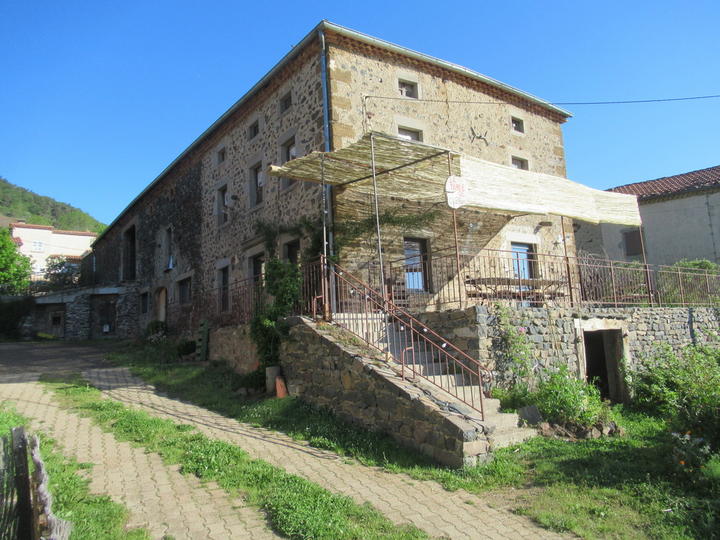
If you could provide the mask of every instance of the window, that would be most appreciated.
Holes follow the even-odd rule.
[[[251,206],[256,206],[263,202],[264,175],[262,169],[262,163],[258,163],[250,169],[250,200]]]
[[[416,99],[419,97],[418,92],[418,85],[417,83],[404,80],[398,80],[398,87],[400,95],[404,97]]]
[[[218,272],[218,280],[219,284],[218,289],[218,305],[221,312],[229,311],[230,307],[229,284],[229,266],[221,268]]]
[[[642,246],[640,234],[640,229],[636,230],[623,232],[623,237],[625,252],[625,256],[636,256],[642,254]]]
[[[223,147],[217,151],[216,160],[216,162],[218,165],[223,163],[226,159],[227,154],[226,149],[227,148]]]
[[[511,117],[511,122],[513,131],[520,133],[525,133],[524,122],[522,119],[515,117]]]
[[[423,131],[400,127],[398,129],[398,137],[405,140],[422,142],[423,139],[422,132]]]
[[[284,245],[284,256],[286,260],[293,264],[298,264],[299,260],[300,252],[300,240],[296,239]]]
[[[165,232],[165,260],[166,264],[165,271],[168,271],[174,268],[175,265],[173,251],[173,233],[172,228],[168,227]]]
[[[424,291],[429,291],[428,262],[428,243],[426,239],[408,238],[404,238],[403,244],[404,250],[405,285],[407,290]]]
[[[256,282],[260,281],[264,272],[264,254],[259,254],[254,256],[249,259],[249,269],[250,275]]]
[[[229,218],[229,204],[227,186],[225,185],[218,189],[216,199],[216,213],[218,217],[218,225],[220,226],[228,222]]]
[[[144,314],[148,313],[149,307],[149,294],[146,292],[140,295],[140,310],[142,314]]]
[[[511,161],[511,165],[515,168],[523,170],[529,170],[529,167],[528,160],[514,156],[512,156]]]
[[[136,280],[136,230],[134,224],[123,233],[123,246],[122,255],[123,259],[122,272],[122,280]]]
[[[42,241],[33,241],[32,246],[32,251],[35,252],[42,252],[44,247],[44,245]]]
[[[511,242],[511,248],[513,260],[513,272],[515,278],[526,279],[531,279],[536,277],[535,260],[535,246],[532,244]]]
[[[178,295],[180,304],[188,304],[191,302],[192,290],[192,282],[190,277],[178,281]]]
[[[255,120],[248,128],[248,140],[250,140],[254,138],[258,135],[260,131],[259,124],[259,120]]]
[[[287,140],[281,147],[281,164],[285,163],[293,159],[297,158],[297,148],[295,142],[295,138],[294,136]],[[293,179],[283,178],[281,182],[281,186],[284,190],[292,185],[297,181]]]
[[[281,96],[279,104],[280,112],[281,114],[289,110],[292,106],[292,96],[291,92],[289,92],[282,97]]]

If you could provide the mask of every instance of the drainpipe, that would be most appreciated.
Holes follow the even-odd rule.
[[[323,101],[323,124],[324,152],[332,152],[331,130],[329,113],[330,103],[330,98],[328,81],[327,50],[324,29],[318,28],[318,38],[320,42],[321,50],[320,60],[321,64],[321,81]],[[333,216],[332,191],[332,186],[327,185],[323,187],[325,191],[324,196],[325,203],[323,208],[324,216],[324,222],[329,226],[327,232],[327,245],[330,255],[334,254],[334,243],[332,230]]]

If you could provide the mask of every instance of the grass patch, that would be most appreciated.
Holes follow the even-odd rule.
[[[41,452],[49,477],[49,489],[53,496],[53,511],[57,516],[73,523],[71,540],[93,540],[102,539],[113,540],[117,539],[146,540],[150,538],[149,533],[144,529],[124,530],[129,513],[124,506],[113,501],[109,497],[89,494],[89,480],[79,475],[81,470],[89,467],[64,456],[57,450],[55,441],[39,433],[41,441]],[[18,414],[6,404],[0,404],[0,434],[8,434],[11,427],[30,424],[26,418]]]
[[[529,495],[516,503],[520,510],[548,528],[560,531],[570,531],[587,538],[605,537],[660,538],[720,538],[720,495],[688,482],[676,473],[670,458],[672,442],[665,422],[645,415],[628,412],[619,407],[612,410],[612,418],[626,428],[627,436],[575,442],[537,438],[518,446],[498,450],[490,463],[460,470],[438,467],[419,454],[399,447],[392,439],[341,421],[330,412],[316,409],[296,399],[246,399],[235,394],[238,377],[222,365],[188,366],[157,365],[152,358],[135,348],[113,354],[114,361],[130,366],[135,374],[167,393],[250,424],[280,431],[319,447],[352,457],[367,465],[379,465],[390,471],[407,473],[415,479],[436,481],[449,490],[463,489],[475,493],[514,486]]]
[[[239,447],[225,442],[211,439],[187,425],[176,424],[168,420],[153,417],[144,412],[130,409],[115,401],[102,399],[100,392],[79,377],[44,381],[62,403],[87,416],[122,440],[133,442],[161,455],[166,463],[179,464],[183,473],[214,481],[230,493],[243,492],[250,502],[265,509],[272,525],[277,531],[292,538],[335,539],[414,539],[427,538],[426,534],[412,526],[396,526],[369,505],[358,505],[348,497],[334,494],[323,488],[304,479],[290,474],[261,460],[253,459]]]

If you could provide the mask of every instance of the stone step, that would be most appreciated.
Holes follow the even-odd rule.
[[[517,427],[510,429],[496,430],[488,436],[492,449],[496,449],[514,445],[524,442],[537,435],[537,430],[530,428]]]

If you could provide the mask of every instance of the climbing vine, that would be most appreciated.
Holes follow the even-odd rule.
[[[282,338],[287,334],[287,326],[283,321],[292,311],[300,296],[301,280],[300,272],[297,265],[275,258],[271,258],[266,265],[264,288],[268,295],[260,295],[253,318],[250,323],[250,334],[257,347],[261,362],[261,368],[279,364],[279,349]]]
[[[498,353],[496,361],[496,370],[498,374],[498,385],[505,388],[522,387],[528,390],[532,382],[533,368],[533,350],[528,341],[526,327],[516,327],[512,322],[509,309],[505,306],[500,304],[495,304],[494,308],[498,331],[497,337]]]

